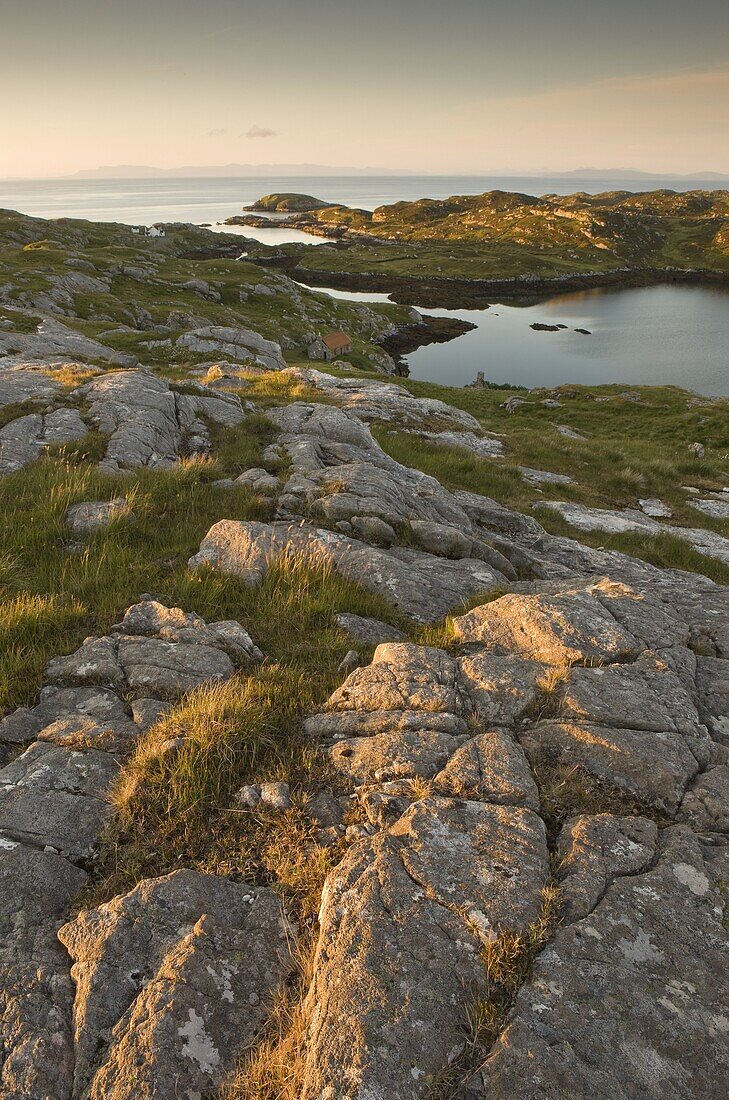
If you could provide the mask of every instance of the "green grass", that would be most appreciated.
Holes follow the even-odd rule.
[[[222,516],[249,520],[270,518],[272,503],[243,489],[212,490],[210,480],[261,463],[261,452],[272,436],[272,426],[262,415],[249,418],[240,428],[220,433],[216,460],[183,462],[169,470],[136,472],[122,479],[101,475],[91,462],[99,457],[95,438],[0,480],[0,714],[37,698],[43,666],[56,654],[74,650],[86,636],[103,634],[142,593],[150,592],[165,603],[199,613],[208,620],[235,619],[244,625],[266,656],[265,663],[235,677],[229,684],[193,693],[143,739],[123,771],[115,796],[119,812],[103,844],[100,868],[83,902],[94,903],[132,886],[137,880],[185,865],[278,885],[302,920],[313,921],[323,880],[335,854],[312,845],[313,824],[306,812],[307,799],[324,783],[336,783],[324,759],[301,731],[301,716],[324,701],[341,679],[336,669],[352,643],[335,622],[335,612],[348,611],[403,624],[387,603],[336,574],[326,562],[312,563],[291,557],[275,562],[258,588],[208,570],[191,573],[186,564],[211,525]],[[64,520],[67,507],[78,500],[107,498],[123,493],[135,514],[93,534],[81,547],[73,544]],[[231,808],[231,795],[242,783],[285,777],[292,785],[295,806],[285,815],[243,814]],[[183,750],[165,755],[160,745],[181,733],[187,738]]]

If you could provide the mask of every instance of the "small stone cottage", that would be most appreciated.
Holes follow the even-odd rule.
[[[350,353],[352,349],[351,339],[346,333],[339,331],[329,333],[323,337],[319,336],[308,346],[308,355],[310,359],[330,361]]]

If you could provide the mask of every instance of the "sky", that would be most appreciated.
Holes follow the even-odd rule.
[[[229,163],[307,163],[447,174],[497,174],[571,170],[586,167],[684,173],[729,172],[729,3],[722,0],[414,0],[0,0],[0,177],[51,177],[105,165],[219,165]]]

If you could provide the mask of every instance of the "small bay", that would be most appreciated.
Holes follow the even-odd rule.
[[[554,296],[532,306],[496,303],[484,310],[423,309],[428,315],[454,317],[476,324],[477,328],[450,342],[423,346],[405,357],[411,377],[460,387],[473,381],[480,370],[489,382],[533,387],[566,384],[676,385],[712,397],[729,395],[729,288],[670,284],[642,288],[598,289]],[[329,289],[325,293],[360,301],[387,301],[387,295],[348,292]],[[532,330],[531,324],[566,325],[557,331]],[[577,328],[587,329],[590,335],[577,332]]]

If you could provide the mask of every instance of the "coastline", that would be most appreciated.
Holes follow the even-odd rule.
[[[444,343],[454,340],[477,327],[475,324],[461,319],[438,317],[423,315],[420,322],[396,326],[396,330],[377,342],[390,356],[396,364],[398,376],[407,376],[410,372],[404,357],[424,346],[436,343]]]
[[[576,273],[549,277],[518,276],[501,279],[467,279],[448,277],[422,277],[348,272],[321,271],[301,266],[298,257],[250,255],[251,261],[265,267],[279,267],[297,281],[312,287],[327,287],[358,292],[370,291],[389,294],[394,303],[418,307],[454,309],[486,308],[497,301],[528,305],[536,304],[546,295],[601,288],[623,289],[667,284],[708,285],[729,286],[729,273],[704,269],[656,268],[616,269],[602,272]]]

